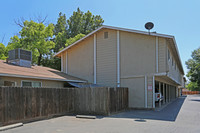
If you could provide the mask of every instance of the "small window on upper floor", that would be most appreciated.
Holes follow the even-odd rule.
[[[168,61],[170,61],[170,52],[168,48]]]
[[[104,32],[104,39],[107,39],[108,37],[108,32]]]

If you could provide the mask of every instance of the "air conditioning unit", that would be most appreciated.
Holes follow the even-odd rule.
[[[8,63],[9,63],[21,66],[27,67],[31,67],[32,59],[32,52],[30,51],[25,50],[21,49],[17,48],[19,49],[13,49],[15,50],[8,51],[8,57],[9,55],[8,59]]]

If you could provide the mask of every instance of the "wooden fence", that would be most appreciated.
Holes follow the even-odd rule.
[[[182,91],[182,95],[191,95],[200,94],[200,91]]]
[[[80,88],[82,89],[76,88],[76,94],[74,95],[78,96],[75,98],[75,113],[78,114],[88,114],[105,115],[109,115],[116,112],[122,111],[128,108],[128,88],[107,88],[101,87],[103,88]]]
[[[128,107],[128,88],[111,88],[107,87],[97,88],[39,88],[17,87],[0,87],[0,126],[18,122],[26,122],[34,120],[48,118],[56,115],[75,114],[87,114],[106,115],[127,109]]]

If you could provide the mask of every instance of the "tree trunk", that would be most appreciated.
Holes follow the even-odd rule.
[[[38,66],[42,65],[41,64],[41,61],[42,55],[41,53],[38,58]]]

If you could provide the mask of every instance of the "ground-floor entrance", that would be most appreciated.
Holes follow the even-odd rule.
[[[161,100],[158,100],[155,98],[155,103],[155,107],[159,107],[174,100],[178,97],[178,87],[177,85],[164,82],[163,82],[156,80],[155,79],[155,97],[158,96],[156,94],[159,94],[160,93],[162,97]]]

